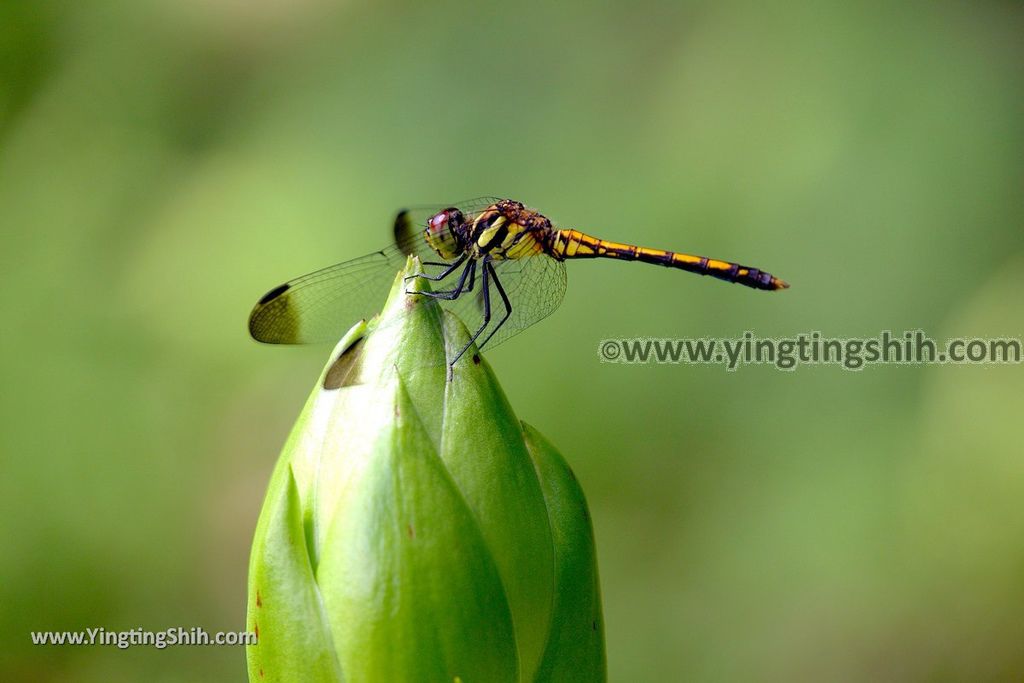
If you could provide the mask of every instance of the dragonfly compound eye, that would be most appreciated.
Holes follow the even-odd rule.
[[[431,235],[436,236],[440,235],[447,226],[449,218],[447,209],[438,213],[431,217],[428,222],[428,231]]]
[[[462,252],[463,244],[462,231],[465,219],[463,213],[458,208],[450,207],[433,215],[427,222],[425,233],[427,244],[444,259],[456,258]]]
[[[457,239],[458,234],[457,229],[464,223],[464,215],[458,208],[449,208],[436,214],[429,219],[427,229],[428,235],[432,237],[447,239],[448,238]],[[445,235],[446,229],[450,235]]]

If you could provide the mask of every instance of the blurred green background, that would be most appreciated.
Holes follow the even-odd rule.
[[[569,293],[558,313],[487,355],[519,414],[559,445],[588,492],[598,542],[611,681],[744,680],[1020,680],[1024,670],[1024,376],[1020,366],[836,368],[621,366],[598,363],[597,340],[619,336],[788,336],[811,331],[846,337],[921,328],[936,338],[1024,334],[1024,7],[1018,2],[786,3],[345,3],[326,0],[147,0],[143,2],[0,2],[0,382],[0,681],[229,681],[245,677],[242,648],[34,648],[28,630],[202,627],[210,631],[243,629],[248,545],[272,465],[329,349],[269,348],[249,341],[244,322],[255,299],[282,280],[386,245],[394,209],[494,193],[524,200],[561,222],[608,238],[729,258],[766,268],[794,284],[785,294],[768,295],[658,268],[611,262],[571,262]]]

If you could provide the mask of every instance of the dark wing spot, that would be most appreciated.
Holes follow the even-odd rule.
[[[415,231],[415,227],[413,226],[407,209],[402,209],[397,214],[394,222],[393,231],[393,237],[395,244],[402,245]]]
[[[290,288],[290,285],[286,283],[278,286],[268,292],[259,300],[259,304],[263,305],[278,297]]]

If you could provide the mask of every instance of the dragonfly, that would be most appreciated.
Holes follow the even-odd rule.
[[[420,258],[421,272],[408,277],[451,283],[447,289],[416,292],[441,301],[474,331],[469,341],[448,363],[450,369],[481,338],[478,348],[495,346],[551,314],[562,302],[567,286],[565,260],[603,258],[652,264],[703,275],[765,291],[788,289],[788,283],[763,270],[729,261],[599,239],[578,230],[558,228],[549,218],[513,199],[483,197],[454,204],[401,210],[394,219],[394,243],[380,251],[324,268],[289,281],[270,290],[257,302],[249,318],[249,332],[256,341],[273,344],[300,344],[333,341],[355,320],[371,318],[409,255]]]

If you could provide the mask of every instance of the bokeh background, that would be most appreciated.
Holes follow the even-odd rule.
[[[270,348],[249,341],[244,320],[256,298],[280,280],[384,246],[393,211],[403,205],[495,193],[522,199],[563,223],[615,239],[735,259],[767,268],[794,284],[788,292],[771,296],[663,269],[611,262],[572,262],[568,297],[557,314],[488,354],[517,412],[560,446],[588,493],[598,543],[611,681],[746,680],[1020,680],[1024,670],[1024,376],[1020,366],[834,368],[619,366],[598,363],[597,342],[615,336],[788,336],[813,330],[842,338],[921,328],[936,338],[1024,334],[1024,7],[1018,2],[884,2],[370,3],[317,0],[147,0],[139,2],[6,2],[0,3],[0,467],[0,681],[224,681],[244,679],[243,648],[43,648],[30,645],[29,630],[201,626],[209,631],[243,629],[248,546],[273,462],[329,350]]]

